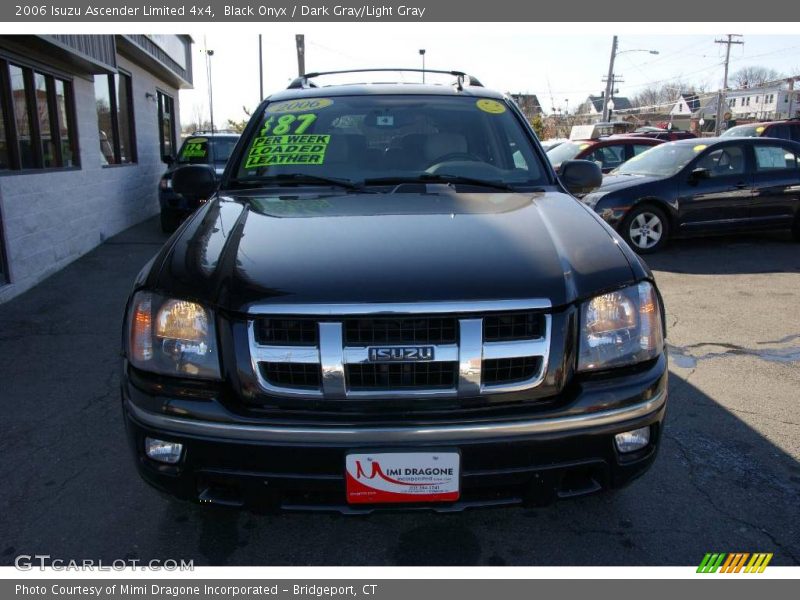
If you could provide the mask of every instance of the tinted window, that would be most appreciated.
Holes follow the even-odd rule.
[[[798,166],[798,158],[796,154],[791,151],[779,146],[764,146],[760,145],[754,147],[757,171],[769,171],[787,169],[796,169]]]
[[[615,168],[620,165],[625,161],[625,145],[615,145],[613,146],[606,146],[598,148],[587,155],[584,158],[601,164],[603,169],[611,168]]]
[[[743,147],[738,146],[727,146],[711,152],[697,162],[694,168],[700,168],[707,169],[710,173],[712,177],[720,177],[734,175],[739,175],[745,173],[745,159]]]
[[[791,139],[791,135],[790,126],[783,124],[779,125],[775,125],[768,127],[765,131],[763,135],[767,137],[778,138],[787,140]]]
[[[632,147],[632,155],[635,156],[640,154],[648,150],[654,146],[646,145],[634,144]]]
[[[756,137],[760,136],[764,129],[762,126],[759,132],[759,125],[743,125],[734,127],[722,133],[721,137]]]
[[[590,147],[592,145],[587,142],[580,143],[570,142],[565,142],[547,152],[547,157],[554,166],[558,166],[564,161],[573,159],[582,151]]]
[[[545,174],[529,140],[519,121],[503,102],[494,100],[447,96],[368,95],[362,96],[289,100],[269,104],[260,118],[259,134],[248,140],[243,158],[236,168],[239,179],[249,180],[284,175],[302,175],[332,177],[358,182],[386,178],[413,178],[427,174],[482,179],[514,184],[541,183]]]
[[[635,175],[658,176],[670,176],[675,174],[707,147],[705,144],[678,143],[672,142],[655,146],[633,157],[618,168],[615,173]]]

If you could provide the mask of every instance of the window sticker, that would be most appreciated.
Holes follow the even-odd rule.
[[[181,152],[181,159],[202,158],[206,158],[208,151],[208,142],[207,138],[192,138],[187,140]]]
[[[755,131],[760,134],[764,132],[765,128],[764,126],[760,126],[755,129]]]
[[[583,144],[579,146],[579,150],[584,150],[590,147],[590,144]]]
[[[296,113],[314,111],[333,105],[333,100],[326,98],[310,98],[308,99],[300,99],[284,101],[270,104],[266,109],[266,113],[271,114],[277,114]]]
[[[696,153],[698,153],[707,148],[707,145],[703,144],[698,144],[693,147],[693,151]]]
[[[327,135],[310,135],[305,133],[317,118],[316,114],[281,114],[280,116],[270,115],[263,124],[249,151],[244,168],[250,169],[273,165],[314,164],[323,164],[325,155],[331,136]]]
[[[488,99],[481,99],[476,102],[476,106],[481,110],[488,113],[493,114],[501,114],[505,112],[506,108],[504,104],[500,102],[494,100]]]

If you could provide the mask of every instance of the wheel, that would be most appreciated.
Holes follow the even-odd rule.
[[[647,254],[656,252],[663,248],[668,238],[669,230],[669,223],[665,214],[661,209],[649,205],[634,208],[626,218],[623,224],[621,233],[628,244],[639,254]]]
[[[161,229],[165,233],[170,233],[174,232],[177,228],[179,224],[179,218],[173,213],[169,211],[162,209],[160,216]]]

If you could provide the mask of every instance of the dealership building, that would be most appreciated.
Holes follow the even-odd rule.
[[[178,90],[192,86],[192,39],[186,35],[0,35],[0,303],[18,295],[115,234],[159,212],[157,186],[164,169],[162,155],[175,153],[179,126]]]

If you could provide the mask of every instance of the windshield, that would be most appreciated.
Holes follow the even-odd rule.
[[[636,155],[612,172],[614,174],[655,176],[664,177],[674,175],[699,153],[708,146],[704,144],[690,144],[673,142],[654,146],[640,154]]]
[[[591,145],[589,142],[564,142],[564,143],[550,149],[547,153],[548,158],[553,165],[557,167],[558,166],[565,161],[574,159],[581,151],[587,148]]]
[[[177,162],[180,164],[208,164],[212,160],[216,165],[224,166],[231,154],[239,138],[230,137],[228,138],[216,138],[200,137],[194,136],[187,139],[182,146],[178,156]]]
[[[758,137],[764,130],[764,126],[754,125],[743,125],[734,127],[722,133],[720,137]]]
[[[269,104],[261,117],[258,133],[247,143],[245,153],[234,171],[237,175],[234,183],[280,182],[284,184],[337,184],[345,186],[388,185],[406,182],[435,180],[477,184],[485,181],[502,186],[546,184],[546,174],[524,129],[504,102],[470,97],[401,95],[397,94],[288,100]]]

